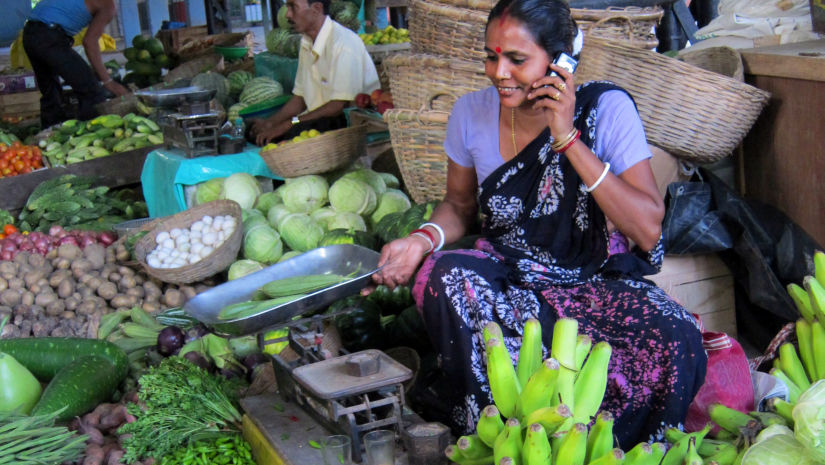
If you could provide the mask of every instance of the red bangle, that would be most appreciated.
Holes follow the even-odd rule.
[[[578,129],[575,134],[571,140],[561,148],[555,152],[560,154],[565,152],[568,149],[579,139],[581,133]]]
[[[424,229],[416,229],[409,234],[412,235],[416,233],[422,233],[428,237],[434,246],[437,243],[432,233]]]

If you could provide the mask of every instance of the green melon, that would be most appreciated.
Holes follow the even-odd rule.
[[[277,13],[277,23],[279,28],[287,30],[291,29],[291,25],[286,17],[287,9],[286,5],[282,5],[279,9]]]
[[[246,103],[240,102],[230,106],[227,111],[227,120],[233,122],[240,117],[239,112],[250,105]]]
[[[229,107],[231,103],[231,99],[228,92],[227,80],[223,75],[209,71],[197,75],[191,80],[191,85],[206,89],[212,89],[216,90],[216,95],[215,97],[219,103],[225,107]]]
[[[144,43],[146,39],[146,38],[139,34],[139,35],[134,36],[131,42],[133,47],[138,49],[142,49]]]
[[[244,87],[239,97],[239,101],[251,105],[273,99],[283,94],[283,88],[280,83],[268,77],[257,77],[248,82]]]
[[[228,89],[230,95],[236,96],[240,94],[246,84],[254,78],[253,74],[247,71],[241,70],[231,72],[227,77]]]

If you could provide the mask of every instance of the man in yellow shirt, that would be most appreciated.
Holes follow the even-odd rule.
[[[296,31],[303,34],[293,96],[276,114],[266,119],[254,121],[251,132],[259,146],[272,141],[290,137],[301,130],[313,128],[323,131],[342,127],[346,124],[343,111],[359,93],[369,93],[381,87],[374,64],[362,41],[355,33],[331,19],[329,15],[330,0],[286,0],[287,18]]]

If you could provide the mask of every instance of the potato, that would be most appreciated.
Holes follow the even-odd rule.
[[[48,278],[49,286],[53,288],[57,288],[59,286],[60,282],[71,275],[70,271],[64,270],[57,270],[52,273]]]
[[[156,300],[154,301],[145,301],[142,303],[142,307],[146,312],[150,313],[154,313],[160,310],[160,306],[158,302]]]
[[[128,295],[133,296],[139,299],[143,298],[145,293],[144,288],[141,286],[138,286],[126,289],[125,294]]]
[[[72,261],[69,259],[65,257],[60,257],[56,258],[53,262],[53,266],[57,269],[59,269],[63,270],[68,269],[71,265]]]
[[[31,254],[29,252],[23,251],[19,251],[15,256],[13,260],[11,260],[19,266],[17,267],[21,267],[24,265],[28,266],[28,259]]]
[[[164,294],[163,299],[163,303],[168,307],[181,307],[184,303],[184,296],[179,290],[172,288],[168,288]]]
[[[85,283],[85,286],[93,291],[96,291],[103,283],[104,282],[102,278],[96,277],[94,277],[90,279]]]
[[[14,278],[8,280],[8,285],[9,289],[23,289],[24,287],[24,280],[18,277],[12,277]]]
[[[114,283],[118,283],[121,280],[122,276],[121,274],[115,271],[108,275],[108,280]]]
[[[57,296],[52,292],[45,292],[45,291],[35,295],[35,304],[45,307],[58,300]]]
[[[117,270],[117,272],[123,276],[135,276],[136,273],[133,269],[126,266],[119,266]]]
[[[181,286],[179,289],[183,294],[185,298],[187,301],[193,298],[197,295],[197,293],[194,287],[190,286]]]
[[[13,309],[5,306],[1,307],[0,308],[8,308],[10,314],[17,315],[21,315],[26,318],[31,318],[31,306],[22,303],[13,307]]]
[[[0,305],[0,322],[5,316],[9,316],[11,315],[13,311],[11,307],[3,305]]]
[[[1,277],[0,278],[0,293],[8,288],[8,281],[5,279]]]
[[[21,303],[25,304],[26,305],[30,305],[34,304],[35,293],[34,293],[30,291],[24,291],[21,298]]]
[[[57,248],[53,248],[48,251],[44,257],[45,259],[50,261],[52,260],[58,256],[58,252]]]
[[[82,251],[79,247],[72,244],[61,244],[58,248],[58,258],[64,258],[70,260],[74,260],[82,255]]]
[[[30,288],[41,279],[45,277],[45,270],[35,269],[34,270],[28,271],[23,274],[23,279],[26,286]],[[46,283],[48,284],[48,280]]]
[[[6,289],[0,293],[0,305],[12,307],[21,303],[22,297],[22,290],[18,289]]]
[[[98,305],[94,300],[84,300],[77,306],[76,313],[80,315],[90,315],[94,313],[97,309]]]
[[[69,337],[74,336],[74,332],[71,329],[64,326],[58,326],[50,332],[49,336],[54,337]]]
[[[119,261],[123,262],[128,261],[131,257],[130,253],[126,249],[125,247],[118,247],[118,249],[115,256],[116,260]]]
[[[76,318],[76,314],[74,312],[70,311],[64,311],[60,314],[60,318],[64,320],[69,320],[74,319]]]
[[[102,284],[97,288],[97,294],[101,297],[107,300],[111,300],[113,298],[117,295],[117,287],[114,283],[110,282],[106,282]]]
[[[27,320],[17,325],[19,329],[19,337],[24,338],[30,337],[31,333],[31,330],[32,322]]]
[[[29,314],[31,315],[32,319],[36,319],[44,316],[45,312],[45,310],[42,306],[36,305],[31,305],[29,308]]]
[[[73,296],[70,296],[65,299],[65,305],[67,310],[71,311],[75,311],[79,305],[80,302],[81,301]]]
[[[99,269],[103,267],[106,261],[105,258],[105,249],[103,245],[95,243],[87,246],[83,249],[83,254],[86,259],[91,265],[92,269]]]
[[[94,295],[95,290],[94,290],[89,287],[84,287],[86,286],[82,287],[79,287],[77,292],[79,295],[81,300],[86,299]]]
[[[56,300],[45,306],[45,313],[50,316],[58,316],[65,312],[65,305],[64,301],[60,300]]]
[[[44,322],[40,321],[35,321],[32,325],[32,332],[34,337],[45,337],[49,335],[50,330]]]
[[[118,285],[119,289],[123,292],[130,289],[135,288],[137,284],[136,283],[134,276],[123,275],[121,279],[119,280]]]
[[[93,268],[92,264],[88,260],[80,258],[73,261],[70,266],[73,275],[77,280],[83,275],[91,271]]]
[[[39,254],[31,254],[28,259],[28,264],[32,266],[32,267],[36,269],[43,268],[47,262],[46,258]]]
[[[57,292],[58,296],[64,299],[68,298],[74,293],[75,289],[75,282],[71,278],[67,278],[60,283],[57,288]]]
[[[18,267],[16,263],[9,261],[0,261],[0,274],[7,275],[16,276],[18,269]]]
[[[139,274],[136,274],[134,277],[137,285],[143,285],[146,281],[146,280],[143,275]]]
[[[123,308],[130,308],[136,304],[137,299],[133,296],[126,295],[122,294],[118,294],[110,300],[110,305],[114,308],[118,309]]]
[[[7,324],[2,328],[2,332],[0,332],[0,338],[14,338],[21,337],[21,333],[19,328],[13,324]]]
[[[25,321],[27,320],[27,317],[21,314],[16,314],[11,322],[16,325],[20,325]]]

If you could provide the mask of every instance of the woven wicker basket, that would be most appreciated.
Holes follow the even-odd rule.
[[[299,142],[290,142],[281,146],[267,150],[261,150],[260,155],[273,173],[284,178],[290,178],[304,175],[325,173],[346,166],[364,153],[366,129],[365,125],[359,125],[325,132],[318,136]]]
[[[147,274],[164,282],[181,284],[194,282],[202,280],[226,269],[236,258],[241,246],[243,234],[241,208],[239,204],[231,200],[218,200],[199,205],[161,220],[144,236],[135,245],[135,256]],[[169,231],[174,228],[187,228],[196,221],[207,215],[214,216],[229,215],[236,219],[236,228],[230,236],[209,255],[196,263],[177,268],[163,269],[150,267],[146,262],[146,257],[156,246],[155,238],[161,231]]]
[[[741,58],[741,54],[735,49],[725,46],[720,46],[716,47],[709,47],[696,50],[687,49],[676,57],[680,60],[703,69],[715,72],[735,79],[739,81],[744,81],[744,66]]]
[[[455,102],[455,97],[490,86],[492,82],[485,76],[483,64],[479,60],[470,61],[425,54],[400,53],[385,59],[384,64],[389,74],[394,107],[405,109],[419,109],[428,103],[432,95],[445,94],[445,98],[439,98],[432,103],[432,109],[449,112]],[[422,70],[427,77],[422,80]]]
[[[383,118],[388,123],[394,153],[407,190],[416,203],[442,199],[446,188],[447,170],[447,156],[443,148],[449,112],[434,110],[424,110],[392,109],[384,113]]]
[[[468,60],[484,59],[484,33],[488,15],[496,2],[489,0],[411,0],[409,27],[411,42],[413,52],[439,55]],[[636,7],[597,9],[571,9],[571,15],[577,23],[586,37],[595,37],[614,42],[619,42],[629,46],[644,49],[653,49],[659,44],[653,30],[663,15],[663,10],[660,6],[642,8]]]
[[[745,136],[768,100],[770,94],[732,78],[710,72],[657,53],[595,39],[586,39],[576,75],[576,81],[608,80],[616,83],[628,91],[634,98],[649,141],[678,157],[698,163],[712,163],[729,155]]]

